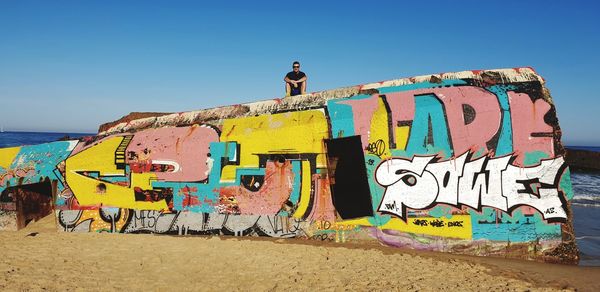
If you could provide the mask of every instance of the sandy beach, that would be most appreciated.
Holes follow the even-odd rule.
[[[427,253],[380,247],[368,248],[330,243],[322,245],[300,240],[277,240],[224,237],[184,237],[130,234],[66,233],[56,231],[54,220],[50,215],[18,232],[0,232],[0,290],[49,290],[53,291],[92,290],[151,290],[156,291],[191,290],[314,290],[400,290],[421,291],[466,289],[471,290],[521,291],[532,290],[563,290],[598,291],[600,286],[594,277],[600,275],[600,268],[579,267],[490,258],[461,256],[436,253]]]

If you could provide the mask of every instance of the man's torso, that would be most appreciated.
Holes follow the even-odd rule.
[[[297,73],[293,71],[290,72],[286,74],[286,76],[288,79],[296,81],[306,76],[304,72],[300,71]],[[297,87],[293,87],[295,86],[291,85],[291,90],[292,91],[291,95],[297,95],[301,93],[301,89],[303,84],[303,82],[299,82],[298,84],[297,82]]]
[[[295,81],[299,80],[304,77],[306,76],[304,72],[300,71],[297,73],[296,73],[292,71],[288,73],[287,73],[286,77],[291,80],[295,80]],[[299,85],[301,84],[300,82]]]

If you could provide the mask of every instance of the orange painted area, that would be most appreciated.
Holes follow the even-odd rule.
[[[289,198],[292,191],[293,174],[290,161],[286,161],[282,163],[276,162],[268,162],[266,166],[264,182],[258,191],[253,192],[242,186],[221,187],[220,192],[220,205],[225,213],[253,215],[266,214],[266,215],[277,214],[283,208],[284,204]]]

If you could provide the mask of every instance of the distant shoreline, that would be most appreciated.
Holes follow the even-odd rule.
[[[57,132],[37,131],[27,131],[7,130],[2,131],[4,132],[0,132],[1,133],[18,133],[37,134],[76,134],[93,135],[97,135],[97,133],[76,132],[72,132],[62,131]]]
[[[575,171],[600,171],[600,147],[566,147],[566,151],[565,160],[571,169]]]

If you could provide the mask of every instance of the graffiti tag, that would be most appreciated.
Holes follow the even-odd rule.
[[[370,142],[366,148],[366,150],[371,154],[373,154],[379,156],[379,157],[385,153],[386,145],[384,141],[380,139],[375,142],[371,143]]]
[[[508,213],[520,206],[529,206],[539,211],[545,220],[562,222],[567,217],[563,199],[559,194],[558,183],[564,164],[563,156],[542,161],[539,165],[521,168],[510,164],[512,156],[493,158],[483,157],[467,162],[468,153],[454,159],[441,162],[432,162],[435,156],[415,157],[411,160],[400,158],[394,158],[384,161],[377,167],[375,175],[377,183],[386,188],[383,198],[378,209],[380,212],[392,214],[406,220],[406,209],[428,209],[438,204],[442,203],[457,207],[466,206],[479,210],[484,206],[501,210]]]

